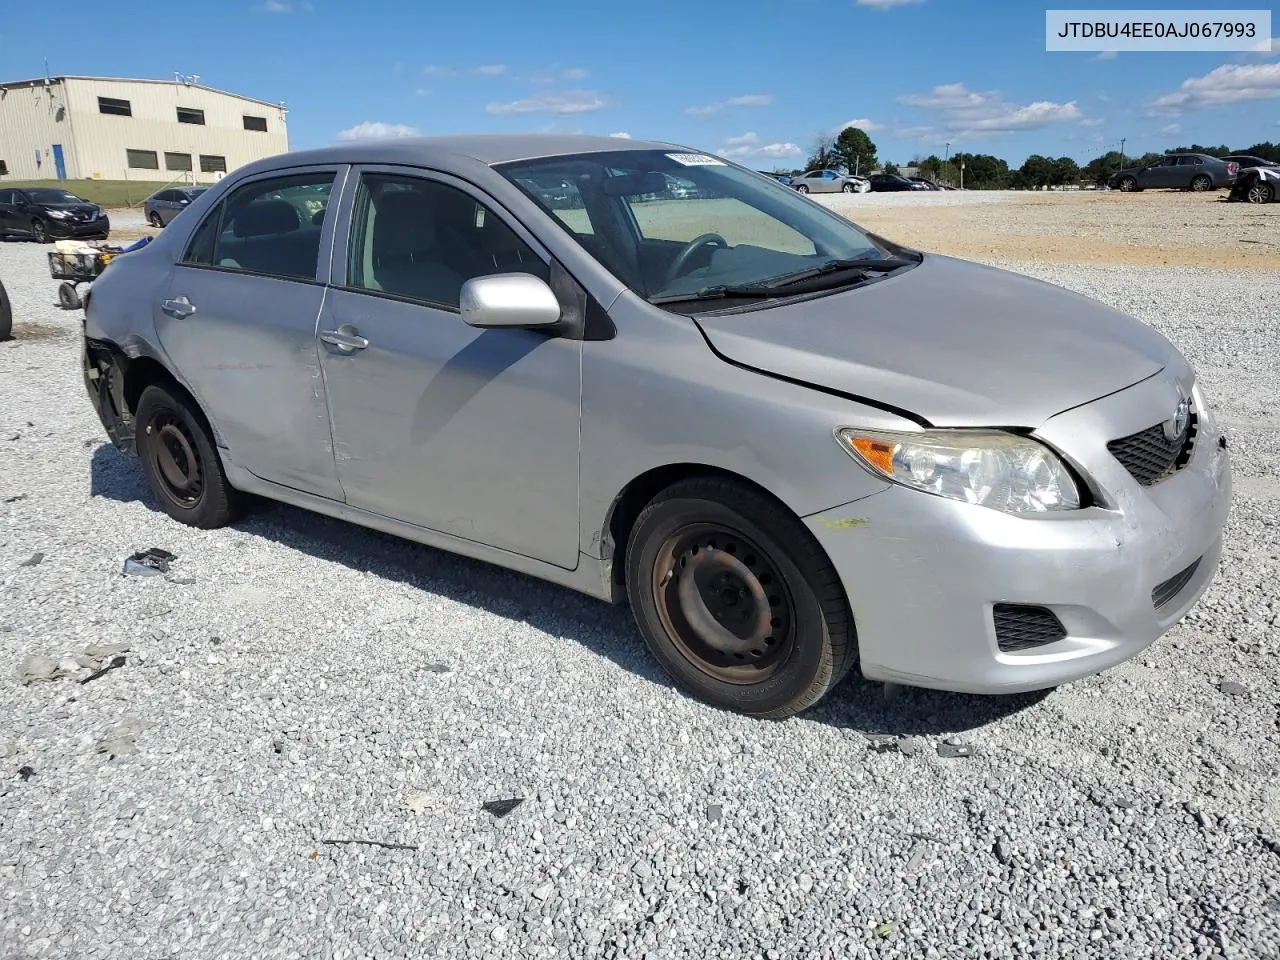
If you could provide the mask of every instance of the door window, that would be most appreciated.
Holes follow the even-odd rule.
[[[349,287],[457,309],[462,284],[471,278],[502,273],[528,273],[549,280],[548,265],[493,212],[464,191],[430,179],[373,173],[362,175],[354,204],[346,280]]]
[[[0,190],[0,205],[12,204],[14,202],[13,191],[9,190]]]
[[[182,262],[277,277],[312,280],[316,274],[321,232],[334,177],[333,173],[325,172],[254,181],[239,188],[207,215],[193,236],[183,257]]]

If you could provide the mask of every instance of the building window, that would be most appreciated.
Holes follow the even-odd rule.
[[[212,155],[200,155],[200,170],[205,173],[224,172],[227,170],[225,157]]]
[[[127,164],[129,168],[159,170],[158,157],[156,151],[145,150],[127,149]]]
[[[171,171],[192,171],[193,167],[191,154],[166,152],[165,155],[165,169]]]
[[[250,131],[267,132],[267,119],[263,117],[243,115],[243,126],[245,130]]]
[[[98,100],[99,112],[103,114],[130,117],[132,116],[131,105],[129,100],[104,97],[99,96]]]
[[[177,107],[177,119],[179,123],[202,125],[206,124],[205,123],[204,111],[197,109]]]

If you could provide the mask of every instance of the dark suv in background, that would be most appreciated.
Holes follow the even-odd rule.
[[[1108,185],[1125,192],[1132,192],[1150,188],[1185,189],[1201,192],[1230,186],[1239,170],[1239,164],[1233,161],[1225,161],[1206,154],[1184,153],[1168,155],[1143,166],[1121,170],[1112,176]]]
[[[28,237],[42,244],[58,238],[108,239],[110,227],[109,219],[104,209],[61,188],[43,187],[12,188],[0,187],[0,237]]]

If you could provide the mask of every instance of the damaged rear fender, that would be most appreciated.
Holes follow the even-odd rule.
[[[134,415],[139,397],[148,385],[163,381],[178,382],[163,364],[148,355],[130,357],[115,343],[109,340],[85,337],[82,357],[84,380],[89,397],[110,440],[121,451],[128,454],[136,454],[136,423]]]

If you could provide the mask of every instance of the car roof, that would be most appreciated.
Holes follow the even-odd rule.
[[[624,138],[561,134],[474,134],[465,135],[422,137],[393,137],[351,141],[328,147],[288,153],[254,165],[259,169],[317,163],[416,163],[447,158],[472,160],[491,165],[520,160],[540,159],[572,154],[627,150],[669,150],[678,145]]]

